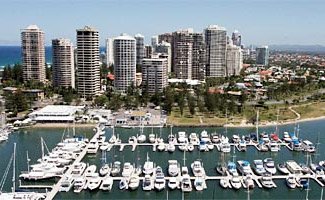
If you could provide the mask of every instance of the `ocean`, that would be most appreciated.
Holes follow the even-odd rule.
[[[0,67],[2,68],[3,66],[16,64],[17,63],[21,63],[21,47],[19,46],[0,46]],[[46,63],[52,63],[52,50],[51,46],[47,46],[46,45],[45,50]],[[100,47],[100,52],[104,52],[105,51],[105,47]]]
[[[42,137],[50,150],[61,140],[62,133],[68,131],[62,128],[31,128],[11,134],[8,141],[0,143],[0,173],[4,172],[13,150],[13,143],[17,142],[17,155],[16,162],[17,171],[16,178],[20,173],[18,172],[27,170],[26,154],[27,150],[31,160],[30,164],[34,164],[37,159],[41,157],[41,151],[40,138]],[[182,199],[182,193],[178,190],[171,191],[167,189],[160,192],[153,191],[149,192],[143,192],[140,186],[136,191],[122,191],[118,189],[118,182],[114,182],[113,190],[110,192],[104,192],[99,190],[93,191],[84,190],[80,194],[76,194],[71,191],[67,193],[58,193],[55,199]],[[107,152],[107,162],[117,161],[144,164],[148,152],[150,159],[163,168],[166,175],[169,159],[176,159],[179,163],[183,163],[183,153],[177,150],[173,153],[163,152],[153,152],[151,147],[138,147],[133,153],[131,147],[127,147],[120,153],[119,147],[115,147],[109,152]],[[236,152],[234,159],[233,152],[227,155],[225,159],[228,161],[233,159],[238,160],[243,159],[251,162],[255,159],[262,159],[270,157],[277,163],[292,159],[300,163],[306,162],[306,155],[302,152],[294,152],[290,151],[286,148],[281,148],[281,151],[277,153],[265,152],[258,152],[254,147],[249,147],[247,152]],[[184,199],[247,199],[248,195],[245,189],[234,190],[221,188],[218,181],[208,181],[206,190],[200,192],[194,190],[184,195]],[[271,189],[263,189],[256,187],[250,191],[250,199],[305,199],[308,191],[301,189],[289,189],[285,184],[285,180],[281,180],[275,180],[277,188]],[[325,149],[325,138],[323,131],[325,128],[325,120],[318,120],[300,123],[300,132],[299,137],[311,140],[315,145],[318,137],[321,144],[318,147],[318,152],[323,152]],[[186,153],[186,164],[190,169],[190,164],[197,159],[202,160],[207,174],[211,176],[216,175],[215,167],[219,161],[220,157],[220,153],[215,148],[213,151],[205,152],[195,151]],[[200,133],[204,129],[210,133],[217,132],[225,134],[225,129],[221,128],[204,127],[198,128],[180,127],[174,127],[172,132],[176,135],[178,131],[186,131],[188,134],[192,132]],[[117,128],[114,133],[119,135],[123,142],[127,142],[128,138],[139,133],[139,129],[125,129]],[[310,181],[309,199],[321,199],[321,188],[314,180]],[[233,134],[245,135],[255,131],[255,128],[228,128],[228,134],[229,138]],[[147,135],[153,132],[158,135],[161,134],[162,138],[167,138],[170,132],[169,128],[156,129],[145,128],[143,132]],[[99,151],[95,156],[87,155],[82,161],[92,164],[96,164],[100,168],[102,155]],[[91,137],[92,133],[92,128],[83,129],[77,128],[76,134]],[[280,138],[284,131],[294,132],[294,125],[284,125],[279,127]],[[4,185],[3,191],[10,191],[12,174],[10,170]],[[53,181],[22,181],[23,184],[53,184]],[[325,159],[324,155],[320,154],[312,155],[312,161],[317,162]],[[261,127],[260,132],[274,133],[275,127]],[[112,129],[106,128],[106,133],[107,141],[112,134]]]

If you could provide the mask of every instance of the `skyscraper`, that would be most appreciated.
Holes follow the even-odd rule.
[[[75,76],[74,55],[74,51],[72,43],[67,39],[59,38],[61,39],[56,39],[52,40],[52,74],[53,86],[56,87],[63,87],[67,88],[70,87],[75,88]]]
[[[31,25],[21,31],[21,38],[22,58],[23,80],[26,81],[32,80],[41,82],[45,82],[45,59],[44,36],[44,32],[35,25]]]
[[[114,41],[114,70],[115,78],[114,82],[115,88],[118,91],[122,92],[126,92],[129,86],[137,84],[136,83],[136,40],[132,37],[125,34],[123,34],[120,36],[115,38]]]
[[[241,45],[241,34],[237,31],[239,30],[235,30],[232,34],[232,39],[231,37],[233,45],[241,47],[242,43]]]
[[[151,45],[153,49],[154,51],[155,49],[155,48],[158,43],[158,36],[152,36],[151,41]]]
[[[79,29],[75,32],[77,32],[77,85],[78,93],[84,98],[91,98],[95,95],[98,95],[100,92],[100,75],[99,52],[99,34],[97,30],[86,25],[83,29]]]
[[[136,44],[136,64],[140,66],[141,66],[142,62],[142,58],[143,59],[145,55],[144,48],[144,36],[140,34],[136,34],[135,36]]]
[[[269,51],[268,46],[264,46],[256,48],[256,64],[260,65],[264,65],[264,66],[268,65],[269,55]]]
[[[206,69],[206,53],[204,40],[203,35],[202,33],[192,33],[193,42],[192,51],[192,79],[199,80],[203,80],[205,79]]]
[[[156,53],[161,55],[159,56],[165,56],[167,59],[167,72],[170,73],[171,73],[171,64],[172,60],[171,45],[170,43],[163,41],[157,45],[156,48]]]
[[[210,25],[209,27],[204,30],[205,35],[206,55],[206,75],[209,77],[224,77],[226,74],[226,46],[227,44],[226,29],[222,27],[220,27],[216,25]]]
[[[142,72],[142,82],[143,90],[149,93],[150,94],[154,94],[157,92],[163,92],[163,90],[167,85],[167,59],[155,58],[151,58],[147,59],[143,59]]]
[[[106,41],[106,57],[107,61],[106,62],[107,66],[110,66],[114,64],[113,48],[113,39],[111,38],[107,38]]]
[[[229,45],[227,45],[227,76],[239,75],[243,65],[243,56],[242,51],[240,47],[232,44],[232,42],[231,41]]]

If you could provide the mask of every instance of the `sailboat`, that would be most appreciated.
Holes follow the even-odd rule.
[[[16,163],[15,159],[16,155],[16,143],[14,143],[14,151],[8,164],[4,174],[2,180],[5,180],[8,174],[10,167],[10,166],[13,162],[13,177],[12,179],[13,183],[12,192],[7,193],[5,192],[0,191],[0,199],[11,200],[17,199],[24,200],[38,200],[43,199],[46,197],[42,194],[41,194],[34,192],[20,192],[16,191],[16,182],[15,184],[16,176],[16,171],[15,173]],[[1,182],[1,187],[2,189],[5,182],[4,182],[5,181]]]

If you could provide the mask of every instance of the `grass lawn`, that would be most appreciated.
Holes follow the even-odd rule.
[[[325,102],[315,102],[315,103],[304,105],[305,104],[295,107],[292,108],[301,115],[301,119],[312,118],[318,117],[325,116]]]

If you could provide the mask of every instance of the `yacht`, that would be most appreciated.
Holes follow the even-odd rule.
[[[96,154],[99,148],[99,144],[98,141],[93,139],[93,140],[90,141],[88,145],[87,153],[90,154]]]
[[[277,170],[276,169],[274,162],[272,159],[273,158],[266,158],[265,160],[264,158],[264,162],[263,160],[265,170],[273,175],[275,174]]]
[[[295,177],[293,175],[289,175],[286,179],[286,185],[291,189],[292,189],[296,188],[297,184]]]
[[[313,143],[308,140],[303,140],[302,145],[303,150],[310,153],[314,153],[316,149]]]
[[[130,177],[132,174],[134,170],[133,164],[132,166],[131,163],[127,162],[125,163],[124,164],[122,174],[123,177]]]
[[[284,132],[283,137],[283,141],[287,142],[285,143],[290,143],[292,140],[288,132]]]
[[[269,143],[270,141],[270,139],[268,135],[269,134],[263,133],[261,135],[261,141],[262,139],[265,143]]]
[[[147,154],[147,161],[144,163],[143,168],[143,174],[147,175],[151,175],[153,173],[154,169],[154,164],[153,162],[149,160],[148,153]]]
[[[156,139],[154,134],[149,134],[149,142],[151,143],[155,143]]]
[[[33,167],[30,172],[23,173],[18,177],[31,180],[39,180],[52,178],[61,176],[65,170],[65,168],[59,168],[54,165],[44,165],[44,167]]]
[[[194,150],[194,145],[192,143],[188,143],[187,148],[188,151],[191,152]]]
[[[253,189],[255,186],[254,181],[251,175],[247,175],[246,177],[245,175],[243,182],[246,188]]]
[[[196,178],[195,176],[194,185],[194,186],[197,191],[201,191],[207,188],[205,179],[201,176],[197,176]]]
[[[272,188],[274,187],[274,183],[271,176],[267,175],[263,175],[261,179],[260,180],[261,183],[263,187],[267,188],[268,189]]]
[[[246,141],[244,140],[240,140],[239,144],[238,142],[238,147],[239,151],[246,151],[247,149]]]
[[[171,134],[168,136],[168,143],[176,144],[177,143],[177,139],[176,139],[175,135]]]
[[[241,187],[241,181],[239,177],[240,176],[234,176],[230,179],[230,183],[232,187],[232,188],[236,189],[240,189]]]
[[[224,178],[220,179],[220,186],[223,188],[228,188],[230,185],[229,179],[227,178]]]
[[[111,169],[109,165],[110,164],[105,164],[100,168],[99,173],[101,176],[105,176],[110,174]]]
[[[101,146],[100,145],[100,150],[103,151],[107,151],[107,150],[111,144],[108,142],[103,142]]]
[[[175,147],[174,143],[173,142],[169,142],[167,146],[167,151],[170,152],[174,152],[176,148]]]
[[[95,165],[91,165],[87,167],[84,174],[85,177],[89,177],[94,173],[96,172],[97,166]]]
[[[85,190],[86,185],[86,181],[87,182],[84,176],[79,176],[81,177],[77,177],[75,178],[74,187],[74,192],[76,193],[80,193],[84,188]]]
[[[291,146],[294,151],[302,151],[303,150],[302,145],[302,143],[297,139],[299,138],[293,137],[291,142]]]
[[[136,144],[137,142],[137,138],[135,136],[131,136],[128,140],[128,143],[131,144]]]
[[[208,142],[207,143],[208,150],[213,150],[214,148],[214,146],[212,142],[210,141]]]
[[[171,190],[177,189],[175,188],[179,188],[179,182],[176,177],[172,177],[169,179],[168,186]]]
[[[254,170],[257,175],[262,175],[266,173],[266,171],[264,167],[263,162],[262,160],[254,160],[254,166],[255,164],[254,169]]]
[[[233,143],[239,143],[240,142],[240,138],[238,134],[237,136],[236,134],[232,136],[232,139]]]
[[[181,182],[181,190],[184,192],[191,192],[192,190],[192,184],[190,178],[191,177],[187,174],[183,174],[185,175],[182,175]]]
[[[202,141],[201,140],[198,147],[199,151],[208,151],[208,148],[206,142]]]
[[[237,162],[239,166],[238,168],[242,175],[248,175],[253,174],[250,164],[248,161],[240,160],[238,161]]]
[[[105,176],[99,188],[101,190],[107,191],[111,191],[113,184],[113,178],[109,176]]]
[[[237,168],[235,163],[233,162],[228,162],[227,169],[229,171],[230,175],[234,176],[238,176]]]
[[[165,151],[165,149],[166,147],[164,142],[159,142],[157,147],[158,151]]]
[[[127,177],[123,177],[120,181],[119,184],[119,188],[120,190],[124,190],[128,189],[128,183],[129,181]]]
[[[75,181],[73,177],[71,176],[65,176],[62,181],[60,185],[59,192],[69,192],[69,191],[72,187]]]
[[[263,140],[259,140],[259,142],[257,146],[258,146],[259,150],[259,151],[263,152],[267,152],[269,149]]]
[[[189,142],[194,145],[198,145],[199,143],[199,138],[198,138],[196,133],[191,133],[189,137]]]
[[[200,137],[200,141],[202,141],[206,143],[211,141],[209,136],[206,130],[203,130],[201,133]]]
[[[179,169],[177,160],[169,160],[168,163],[168,174],[172,177],[174,177],[178,175],[179,173]]]
[[[197,161],[195,161],[191,164],[191,168],[194,175],[195,176],[205,176],[205,171],[204,169],[201,161],[195,160]]]
[[[278,143],[274,141],[271,141],[268,145],[269,148],[271,152],[278,152],[280,149],[280,147]]]
[[[146,135],[142,134],[138,136],[137,139],[138,143],[144,143],[146,140]]]
[[[154,188],[154,184],[151,176],[149,175],[145,175],[145,176],[142,183],[142,189],[145,191],[150,191]]]
[[[113,164],[111,171],[111,175],[114,176],[116,176],[120,173],[121,169],[121,162],[117,161],[116,160]]]
[[[155,189],[157,189],[159,191],[163,190],[165,188],[166,182],[165,177],[163,173],[162,168],[159,166],[156,168],[155,177],[156,175],[154,185]]]
[[[221,141],[220,146],[220,151],[225,153],[229,153],[231,150],[231,149],[228,138],[227,137]]]
[[[215,144],[220,142],[220,138],[218,134],[217,133],[213,133],[212,135],[211,133],[211,139],[212,143],[216,143]]]
[[[186,143],[188,139],[187,140],[186,133],[186,132],[181,131],[179,132],[178,133],[178,142],[181,143]]]
[[[91,190],[95,190],[96,189],[100,186],[101,182],[101,180],[98,173],[94,173],[90,175],[91,176],[87,178],[87,188]]]
[[[128,188],[132,190],[134,190],[138,188],[140,183],[140,180],[138,175],[132,175],[129,180],[129,186]]]

